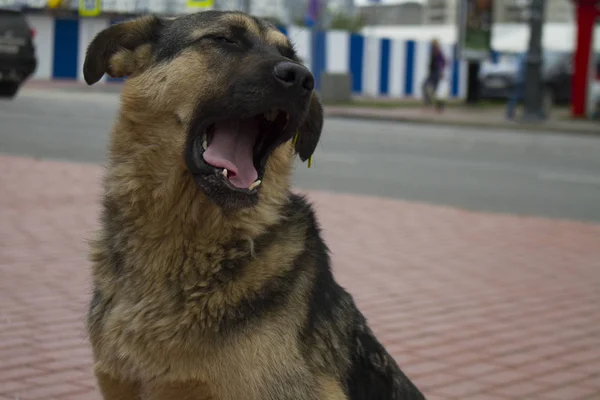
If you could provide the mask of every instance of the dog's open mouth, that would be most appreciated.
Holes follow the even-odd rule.
[[[279,110],[272,110],[249,118],[222,120],[209,125],[202,136],[203,161],[210,166],[234,189],[251,192],[256,190],[260,185],[267,159],[273,150],[287,139],[289,139],[285,133],[289,120],[289,114]]]

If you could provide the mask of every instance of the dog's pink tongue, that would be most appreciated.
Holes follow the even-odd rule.
[[[212,166],[228,170],[229,180],[233,186],[240,188],[248,188],[252,183],[256,181],[258,174],[253,164],[253,148],[259,132],[258,127],[258,121],[251,117],[250,119],[227,121],[216,123],[211,143],[203,155],[205,161]]]

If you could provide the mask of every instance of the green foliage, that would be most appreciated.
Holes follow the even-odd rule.
[[[347,14],[343,12],[335,12],[331,17],[329,28],[335,30],[342,30],[351,32],[356,33],[360,31],[364,27],[366,23],[365,17],[360,14],[353,16]]]
[[[305,20],[302,18],[297,18],[292,21],[295,26],[303,27],[306,26]]]
[[[276,26],[276,27],[285,25],[282,20],[275,16],[268,16],[266,17],[262,17],[262,19],[267,21]]]
[[[338,11],[330,14],[329,18],[329,22],[325,28],[327,29],[348,31],[354,33],[358,33],[366,24],[366,20],[364,16],[359,14],[355,16],[352,16],[342,11]],[[305,20],[301,18],[296,19],[292,22],[297,26],[306,26]]]

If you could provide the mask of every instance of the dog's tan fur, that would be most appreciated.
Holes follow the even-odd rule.
[[[299,338],[309,313],[309,300],[320,267],[314,259],[306,258],[296,279],[287,287],[285,304],[241,329],[224,329],[224,322],[237,318],[239,305],[278,279],[287,280],[305,254],[311,221],[301,213],[285,214],[290,202],[290,176],[295,150],[290,140],[275,150],[269,159],[256,206],[228,211],[215,204],[200,191],[188,171],[182,156],[188,130],[198,103],[225,96],[227,73],[212,67],[210,58],[193,48],[184,49],[166,63],[157,63],[149,41],[154,19],[147,17],[117,26],[90,45],[84,71],[92,84],[104,73],[128,77],[121,94],[121,106],[110,138],[109,161],[104,183],[104,223],[91,247],[94,295],[88,316],[88,328],[94,355],[96,378],[105,400],[258,400],[281,399],[346,400],[344,377],[351,359],[350,351],[334,333],[325,333],[308,351]],[[242,13],[223,16],[221,24],[239,25],[273,46],[289,46],[287,39],[273,28],[262,31],[254,20]],[[331,321],[331,329],[344,330],[352,324],[351,319],[341,314]],[[205,27],[197,27],[188,36],[197,37]],[[318,106],[318,99],[312,96],[310,111]],[[330,345],[339,348],[334,356],[327,351]]]

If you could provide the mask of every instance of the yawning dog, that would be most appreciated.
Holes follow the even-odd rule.
[[[114,25],[99,33],[89,45],[83,69],[86,82],[94,85],[105,74],[127,78],[122,91],[120,108],[111,135],[100,230],[90,245],[94,292],[86,321],[93,350],[97,383],[105,400],[333,400],[424,399],[377,340],[349,294],[333,279],[328,252],[310,203],[290,191],[290,177],[293,159],[309,160],[317,145],[323,125],[323,114],[310,71],[300,63],[290,41],[271,24],[242,13],[210,11],[173,18],[145,17]]]

